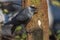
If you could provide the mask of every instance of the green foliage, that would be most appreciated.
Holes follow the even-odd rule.
[[[20,36],[18,34],[16,37],[15,35],[15,40],[20,40]]]
[[[27,36],[27,34],[25,33],[24,34],[23,32],[22,37],[24,40]]]
[[[3,12],[4,14],[8,14],[10,12],[6,9],[4,9]]]
[[[22,30],[22,26],[17,26],[17,29],[16,27],[15,31],[19,31]]]
[[[23,32],[22,36],[17,35],[16,37],[15,35],[15,40],[26,40],[27,35],[24,33]]]
[[[22,26],[16,26],[18,27],[14,30],[17,32],[20,32],[21,30],[22,34],[18,34],[15,36],[15,40],[26,40],[27,35],[24,29],[24,32],[22,32],[22,28],[23,30]]]
[[[59,6],[60,8],[60,2],[56,0],[52,0],[51,3],[55,6]]]
[[[60,30],[57,31],[57,37],[56,35],[57,39],[60,39]]]
[[[60,30],[58,30],[57,33],[60,33]]]

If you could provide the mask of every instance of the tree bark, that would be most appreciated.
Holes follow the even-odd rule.
[[[26,30],[33,33],[28,33],[28,39],[27,40],[49,40],[49,35],[48,30],[49,32],[48,23],[48,12],[47,1],[45,0],[26,0],[25,6],[26,4],[26,6],[35,5],[35,6],[37,9],[37,13],[33,16],[31,20],[27,25],[26,29],[28,29]],[[36,39],[34,38],[34,32],[35,34],[35,36],[38,38]],[[40,32],[39,30],[40,33],[37,32],[39,31],[35,32],[37,30],[40,29]],[[38,21],[42,22],[40,23],[41,25],[38,24]],[[37,34],[41,34],[39,36]],[[37,35],[38,36],[36,36],[36,35]],[[40,39],[39,38],[40,36]]]

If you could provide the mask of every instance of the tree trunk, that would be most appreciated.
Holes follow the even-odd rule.
[[[32,17],[31,21],[27,24],[27,28],[26,26],[27,31],[31,32],[29,33],[28,34],[28,39],[26,40],[49,40],[49,36],[48,31],[49,31],[48,26],[48,9],[46,0],[26,0],[25,2],[25,6],[36,5],[34,6],[38,9],[37,10],[36,14]]]

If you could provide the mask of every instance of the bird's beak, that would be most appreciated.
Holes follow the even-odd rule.
[[[37,8],[34,8],[34,14],[37,14],[38,10],[37,12]]]

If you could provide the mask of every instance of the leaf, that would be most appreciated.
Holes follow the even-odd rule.
[[[22,26],[18,26],[15,30],[16,31],[20,31],[22,28]]]
[[[58,6],[60,6],[60,2],[56,1],[51,1],[53,5]]]

